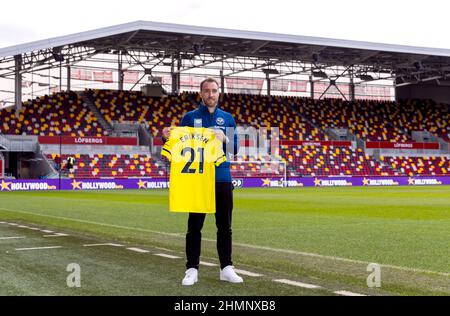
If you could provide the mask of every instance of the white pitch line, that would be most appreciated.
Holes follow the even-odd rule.
[[[28,230],[29,227],[24,225],[20,225],[16,227],[23,228],[27,228]]]
[[[48,234],[53,233],[54,233],[54,231],[48,230],[41,230],[41,232],[48,233]]]
[[[321,286],[310,284],[284,279],[275,279],[272,281],[276,282],[291,285],[300,287],[305,288],[312,289],[316,289],[321,288]]]
[[[0,221],[0,224],[7,224],[7,222]]]
[[[28,228],[31,230],[37,231],[41,230],[38,228],[32,227]]]
[[[160,247],[156,247],[156,246],[152,248],[157,249],[162,251],[171,252],[174,250],[172,249],[171,249]]]
[[[69,236],[68,234],[60,233],[54,233],[56,234],[48,235],[43,235],[43,237],[62,237]]]
[[[18,226],[18,224],[14,223],[6,223],[9,224],[11,226]]]
[[[158,254],[154,254],[154,255],[167,258],[172,259],[179,259],[182,257],[170,255],[161,253],[156,253]]]
[[[122,247],[124,246],[120,244],[110,243],[98,243],[96,244],[86,244],[82,246],[87,247],[105,246]]]
[[[48,246],[46,247],[41,247],[25,248],[17,248],[14,250],[18,251],[22,251],[35,250],[52,249],[62,248],[62,246]]]
[[[47,215],[34,212],[30,212],[14,210],[2,207],[0,207],[1,210],[4,210],[17,213],[28,214],[44,217],[58,219],[62,219],[82,223],[92,224],[105,227],[110,227],[134,231],[138,231],[163,235],[164,236],[168,236],[180,238],[185,238],[185,234],[170,233],[146,229],[126,226],[102,223],[93,221],[82,220],[68,217]],[[367,261],[351,259],[339,257],[323,255],[286,249],[274,248],[271,247],[254,245],[242,243],[233,243],[233,245],[255,249],[298,255],[314,257],[330,260],[347,262],[367,265],[372,262]],[[433,274],[442,276],[449,277],[450,273],[429,270],[409,267],[397,266],[389,264],[380,264],[381,267],[413,272]],[[204,241],[216,242],[216,240],[203,238]]]
[[[24,236],[13,236],[9,237],[0,237],[0,240],[4,240],[17,239],[22,239],[27,237]]]
[[[340,291],[334,291],[333,293],[340,295],[347,296],[368,296],[363,294],[351,292],[349,291],[342,290]]]
[[[260,277],[264,275],[262,274],[260,274],[244,270],[239,269],[235,269],[236,272],[240,274],[252,277]]]
[[[138,248],[132,247],[128,248],[125,249],[129,250],[140,253],[149,253],[150,251]]]
[[[212,263],[201,261],[200,260],[200,265],[208,266],[213,267],[218,266],[218,264]]]

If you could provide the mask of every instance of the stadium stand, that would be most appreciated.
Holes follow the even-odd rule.
[[[221,97],[221,107],[232,113],[238,126],[265,127],[280,127],[280,140],[313,141],[322,141],[331,139],[325,131],[329,128],[347,128],[359,141],[414,142],[412,131],[426,131],[445,141],[450,142],[450,109],[448,105],[427,101],[411,100],[398,102],[360,100],[351,103],[337,99],[314,100],[305,98],[225,93]],[[355,176],[446,175],[450,173],[450,164],[448,158],[428,155],[424,152],[422,157],[382,156],[378,159],[364,153],[361,147],[307,145],[282,147],[280,160],[287,163],[287,176]],[[82,99],[78,94],[61,92],[24,102],[22,110],[17,114],[11,109],[0,110],[0,132],[4,134],[55,136],[62,135],[77,136],[103,136],[107,134],[91,111],[83,105]],[[197,92],[189,92],[163,97],[149,97],[138,91],[87,90],[83,93],[89,97],[107,122],[146,122],[153,137],[160,138],[162,127],[179,124],[184,113],[193,109],[200,98]],[[165,165],[155,156],[130,153],[123,155],[103,155],[94,152],[90,155],[77,155],[73,177],[166,177]],[[282,168],[262,163],[269,157],[241,154],[232,166],[233,176],[242,177],[269,176],[283,172]],[[54,160],[56,154],[47,154],[47,158]],[[63,161],[68,157],[62,155]]]
[[[94,90],[87,90],[86,94],[94,100],[94,103],[107,122],[111,123],[114,121],[120,122],[129,121],[141,122],[145,119],[150,106],[154,100],[145,96],[141,92],[131,91]]]
[[[402,174],[384,165],[363,153],[362,149],[353,150],[349,147],[344,147],[324,146],[320,147],[312,146],[305,146],[299,147],[297,146],[290,149],[284,149],[283,154],[285,161],[291,162],[288,168],[290,176],[350,176],[348,175],[363,176],[371,175],[380,176],[397,176]]]
[[[389,164],[393,169],[397,169],[403,174],[410,176],[432,175],[433,176],[450,175],[450,159],[443,157],[404,157],[400,156],[398,157],[381,157],[381,160]]]
[[[245,124],[256,128],[263,127],[280,127],[281,139],[294,140],[307,140],[312,141],[327,140],[328,136],[324,134],[317,128],[313,126],[303,119],[290,107],[286,105],[292,98],[277,96],[251,95],[232,94],[224,94],[221,99],[221,105],[224,110],[233,114],[237,125],[241,125]],[[201,99],[198,94],[192,96],[197,102]]]
[[[450,143],[450,107],[446,104],[440,104],[430,100],[419,100],[408,100],[400,102],[398,107],[393,106],[396,104],[388,103],[386,105],[386,110],[393,125],[400,129],[402,129],[410,132],[415,131],[427,131],[444,140]]]
[[[348,129],[357,137],[363,140],[376,141],[385,141],[398,142],[413,141],[411,137],[395,126],[390,123],[389,114],[386,109],[387,102],[366,101],[348,102],[337,99],[314,100],[305,98],[295,98],[289,103],[298,110],[300,114],[319,126],[323,129],[330,128],[344,128]]]
[[[195,108],[189,94],[183,93],[177,96],[157,97],[146,97],[142,92],[136,91],[91,90],[87,90],[86,93],[92,100],[101,113],[110,124],[114,121],[120,122],[129,121],[140,122],[147,121],[150,126],[152,135],[156,137],[161,135],[162,128],[171,124],[178,125],[184,113]]]
[[[0,132],[4,134],[21,135],[29,135],[52,136],[64,135],[73,136],[99,136],[106,135],[106,133],[98,122],[93,113],[83,106],[82,101],[76,93],[62,93],[51,94],[50,96],[45,95],[36,99],[24,102],[22,109],[16,114],[12,108],[0,110]]]

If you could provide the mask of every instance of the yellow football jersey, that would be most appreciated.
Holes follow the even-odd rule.
[[[177,127],[171,130],[170,137],[163,147],[161,154],[168,158],[171,163],[170,167],[169,200],[169,210],[173,212],[215,213],[215,167],[226,161],[226,157],[223,151],[221,142],[217,139],[213,130],[205,128],[181,127]]]

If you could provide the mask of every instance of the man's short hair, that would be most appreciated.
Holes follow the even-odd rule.
[[[200,91],[202,91],[203,85],[204,83],[208,82],[212,83],[210,82],[216,83],[216,84],[219,88],[220,86],[217,80],[211,77],[209,77],[205,79],[201,82],[200,87]]]

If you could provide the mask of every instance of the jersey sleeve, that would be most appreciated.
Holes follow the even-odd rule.
[[[172,140],[170,136],[165,143],[161,151],[161,155],[165,157],[170,161],[172,160],[172,152],[171,154],[173,140]]]

